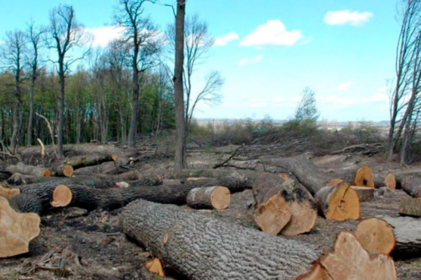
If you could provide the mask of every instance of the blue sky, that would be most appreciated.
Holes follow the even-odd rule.
[[[396,0],[221,0],[188,0],[187,14],[199,13],[200,18],[208,22],[210,32],[218,42],[212,49],[209,59],[199,67],[194,79],[194,90],[200,90],[205,75],[212,70],[219,70],[226,81],[222,91],[223,99],[221,104],[210,107],[203,104],[199,106],[195,116],[199,118],[262,118],[269,116],[274,119],[287,119],[293,115],[304,88],[310,86],[316,93],[317,103],[322,119],[342,121],[380,121],[389,119],[389,93],[386,82],[394,77],[395,51],[400,25],[396,20]],[[65,1],[51,0],[0,0],[0,39],[8,29],[24,28],[31,17],[39,24],[47,24],[49,10],[61,3],[74,5],[78,20],[97,35],[96,43],[103,43],[112,38],[113,33],[102,27],[112,24],[113,7],[117,5],[117,0],[69,0]],[[147,5],[146,12],[162,29],[174,19],[170,8],[156,5]]]

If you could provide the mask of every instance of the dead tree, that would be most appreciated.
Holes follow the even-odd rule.
[[[119,0],[120,7],[115,14],[115,22],[125,28],[125,36],[123,40],[130,48],[130,58],[132,69],[132,94],[132,110],[128,142],[129,146],[134,147],[136,143],[137,128],[140,94],[140,85],[142,77],[142,73],[151,68],[157,66],[157,61],[156,56],[159,52],[159,40],[156,27],[149,18],[144,16],[144,4],[151,1],[149,0]]]
[[[57,60],[55,62],[58,66],[58,72],[60,84],[60,90],[58,106],[59,111],[58,134],[58,155],[61,160],[64,156],[63,151],[64,108],[65,84],[65,79],[71,65],[75,62],[83,58],[88,52],[87,50],[83,55],[76,58],[71,58],[69,55],[69,51],[75,48],[80,48],[90,41],[90,37],[84,32],[84,27],[76,20],[75,11],[72,6],[60,6],[50,11],[50,21],[49,32],[51,41],[49,47],[57,51]]]

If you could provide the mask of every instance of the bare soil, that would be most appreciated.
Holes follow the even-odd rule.
[[[118,218],[121,208],[110,212],[98,210],[90,212],[76,208],[61,209],[42,218],[41,233],[31,244],[30,253],[12,258],[0,260],[0,279],[139,279],[186,279],[172,271],[166,270],[169,277],[162,278],[148,272],[143,265],[152,258],[140,245],[129,239],[122,233]],[[81,145],[68,152],[69,160],[86,153],[99,154],[104,152],[117,154],[120,160],[126,160],[131,156],[136,157],[151,153],[132,167],[146,174],[156,174],[166,178],[170,177],[173,166],[171,149],[167,147],[143,147],[133,150],[123,147],[107,146],[100,148],[96,145]],[[355,155],[336,155],[313,158],[314,163],[327,171],[351,168],[356,165],[366,164],[373,168],[374,173],[383,174],[396,171],[402,171],[396,164],[385,162],[380,156],[366,157]],[[255,202],[250,189],[240,193],[233,194],[232,204],[228,209],[220,211],[199,210],[199,212],[225,220],[231,223],[238,223],[248,227],[256,227],[252,218]],[[317,245],[320,249],[326,252],[331,249],[337,233],[344,230],[354,231],[358,221],[335,222],[318,217],[316,227],[310,233],[291,238]],[[398,216],[399,201],[408,196],[402,191],[397,189],[394,193],[386,191],[383,195],[376,194],[374,201],[362,203],[361,219],[381,215]],[[188,159],[190,168],[208,168],[228,157],[236,147],[228,146],[215,149],[198,149],[190,151]],[[64,249],[73,253],[74,258],[66,260],[72,274],[64,278],[52,270],[36,269],[36,265],[47,253],[54,251],[58,257]],[[421,279],[421,258],[398,259],[395,261],[399,279]],[[32,157],[32,164],[40,160],[36,158],[36,149],[26,149]],[[414,165],[406,170],[417,170],[421,167]],[[188,211],[198,211],[187,208],[183,206]]]

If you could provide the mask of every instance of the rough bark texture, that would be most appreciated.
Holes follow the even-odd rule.
[[[401,186],[404,191],[408,194],[413,197],[420,198],[421,196],[421,177],[415,176],[411,176],[409,177],[405,177],[401,182]]]
[[[399,214],[402,215],[417,217],[421,217],[421,200],[418,198],[406,198],[401,201],[399,209]]]
[[[121,214],[121,225],[124,232],[145,246],[151,253],[165,264],[182,273],[190,279],[199,279],[203,280],[212,279],[263,279],[294,279],[310,270],[312,264],[319,255],[311,245],[301,242],[280,237],[271,237],[264,233],[238,225],[230,224],[196,213],[186,212],[173,205],[162,205],[140,200],[129,204]]]
[[[92,166],[99,165],[105,162],[109,162],[111,161],[116,162],[118,158],[117,157],[116,155],[106,155],[104,156],[92,158],[83,158],[75,162],[68,164],[71,165],[73,168],[75,170],[86,167]]]
[[[408,217],[400,217],[396,218],[385,216],[380,216],[378,217],[384,220],[393,227],[394,234],[396,239],[396,243],[395,248],[392,254],[395,258],[398,257],[406,258],[410,257],[421,256],[421,224],[419,219]]]
[[[187,197],[187,203],[190,207],[198,209],[215,209],[219,210],[226,209],[229,205],[231,196],[230,191],[225,187],[215,186],[213,187],[207,187],[195,188],[190,191]]]
[[[19,173],[29,175],[45,177],[49,177],[53,176],[53,174],[49,169],[42,167],[36,166],[26,165],[21,162],[17,163],[19,164],[13,165],[9,165],[6,169],[6,171],[13,173]]]

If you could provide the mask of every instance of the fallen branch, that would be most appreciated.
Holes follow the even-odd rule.
[[[237,153],[242,150],[245,146],[243,143],[240,147],[236,148],[232,154],[225,160],[224,161],[213,166],[213,169],[216,169],[222,167],[228,163],[232,158],[234,158]]]

